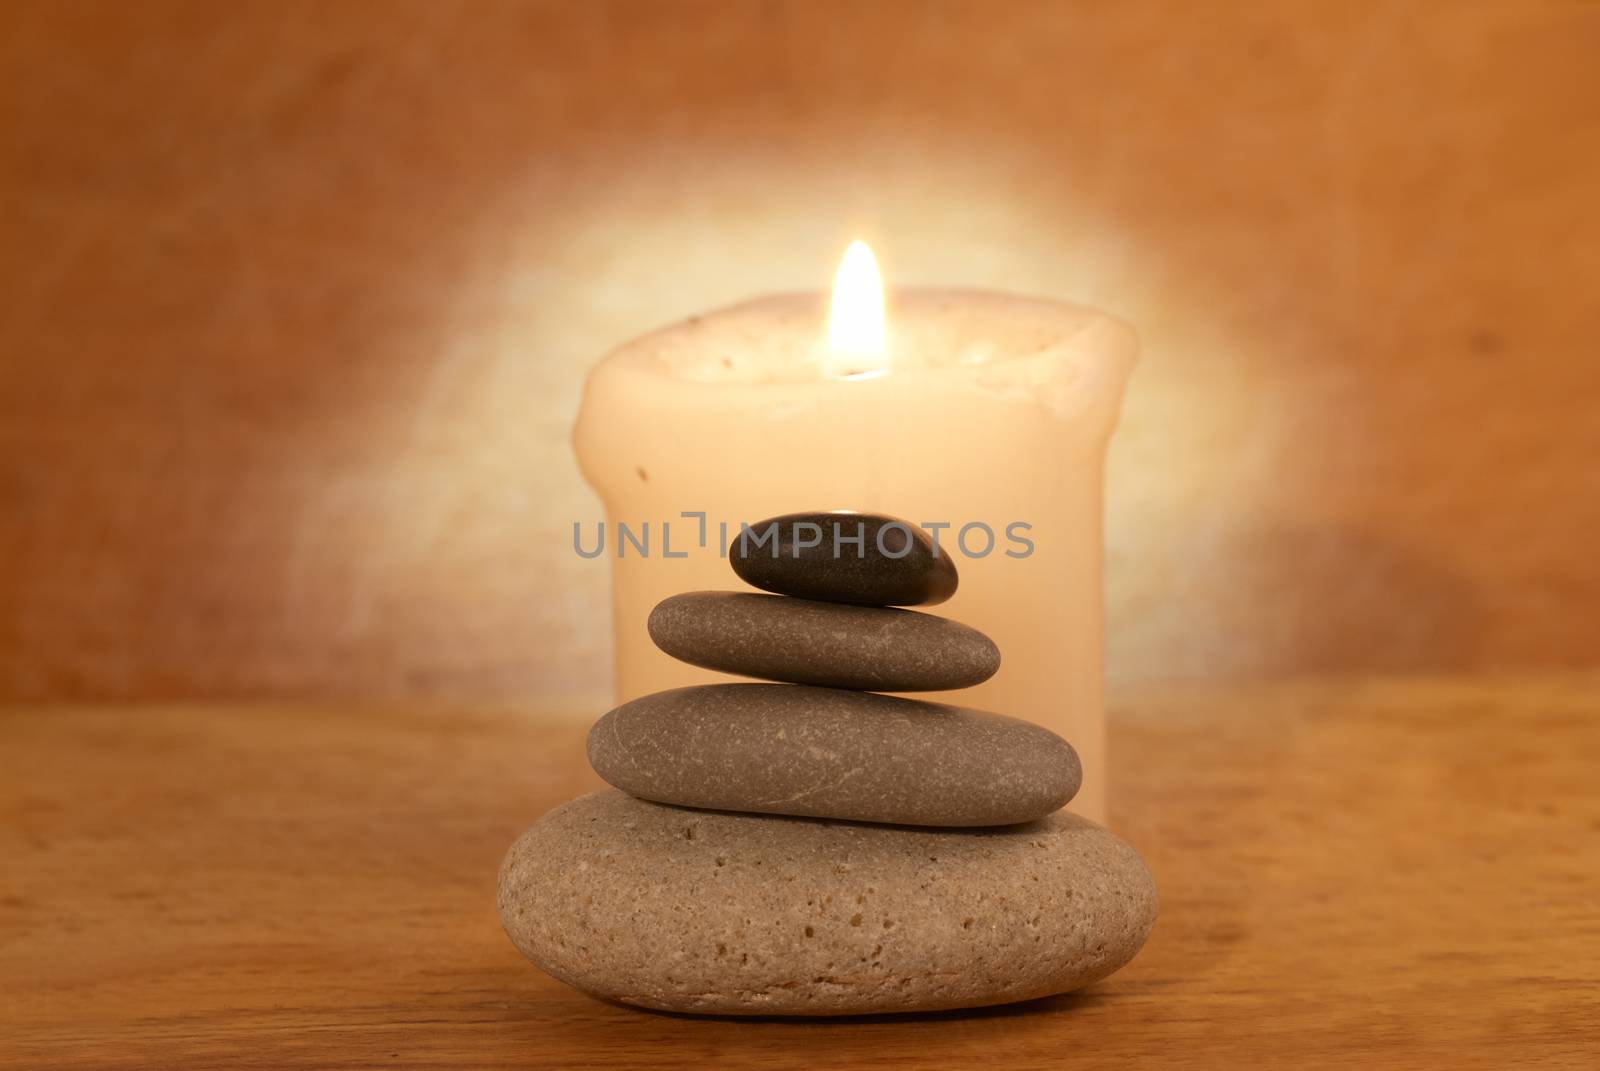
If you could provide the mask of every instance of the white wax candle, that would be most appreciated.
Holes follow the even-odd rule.
[[[720,524],[734,537],[740,523],[794,511],[842,509],[886,513],[921,524],[949,524],[938,535],[960,571],[959,592],[930,610],[985,631],[999,645],[1003,665],[993,679],[972,689],[921,696],[1011,714],[1049,727],[1072,743],[1084,761],[1084,785],[1071,809],[1103,821],[1106,796],[1102,683],[1102,458],[1138,348],[1130,327],[1098,311],[1054,302],[980,292],[911,290],[893,294],[887,318],[887,362],[856,369],[828,344],[827,295],[787,295],[756,300],[656,332],[622,347],[595,368],[588,380],[573,440],[582,470],[604,502],[608,523],[605,551],[613,570],[618,701],[675,686],[734,679],[677,662],[653,647],[645,628],[650,608],[670,594],[697,589],[744,589],[721,554]],[[620,524],[637,537],[649,523],[649,555],[617,537]],[[706,513],[706,547],[699,546],[701,521],[684,513]],[[581,543],[592,552],[596,525],[588,524]]]

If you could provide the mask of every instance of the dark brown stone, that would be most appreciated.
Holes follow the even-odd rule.
[[[951,554],[944,547],[937,548],[924,530],[909,522],[882,515],[845,512],[805,512],[776,517],[748,525],[730,547],[730,560],[736,574],[752,586],[771,592],[816,600],[874,606],[932,605],[947,600],[958,588],[958,574]]]

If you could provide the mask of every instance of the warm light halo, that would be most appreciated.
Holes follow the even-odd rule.
[[[828,336],[828,374],[843,378],[860,378],[884,374],[887,369],[887,350],[883,283],[876,259],[865,242],[855,239],[847,248],[835,276],[831,302]]]

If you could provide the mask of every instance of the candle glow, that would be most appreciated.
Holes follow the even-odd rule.
[[[866,243],[856,239],[847,248],[835,276],[829,320],[827,371],[831,377],[852,379],[867,378],[885,374],[888,370],[883,284],[876,258]]]

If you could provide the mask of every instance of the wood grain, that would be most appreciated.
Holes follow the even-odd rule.
[[[1221,1],[1196,14],[1180,3],[612,0],[598,2],[215,0],[7,2],[0,13],[0,543],[0,696],[29,699],[223,697],[514,700],[594,693],[609,677],[605,567],[569,553],[570,523],[599,516],[570,459],[566,438],[585,368],[636,332],[762,291],[823,286],[849,236],[871,237],[892,281],[998,287],[1096,303],[1138,324],[1145,342],[1108,482],[1110,669],[1113,685],[1305,672],[1582,666],[1600,662],[1593,533],[1600,528],[1600,212],[1600,5],[1552,0],[1431,3]]]
[[[282,707],[13,707],[0,714],[0,1067],[630,1067],[1086,1066],[1592,1067],[1600,1056],[1600,856],[1595,847],[1600,825],[1600,677],[1553,678],[1309,681],[1276,687],[1149,695],[1117,712],[1113,823],[1146,856],[1162,889],[1162,916],[1144,953],[1121,973],[1079,995],[996,1011],[860,1021],[750,1022],[668,1017],[606,1005],[561,986],[521,960],[499,929],[492,903],[498,858],[522,825],[590,784],[572,715],[456,710],[397,712]]]

